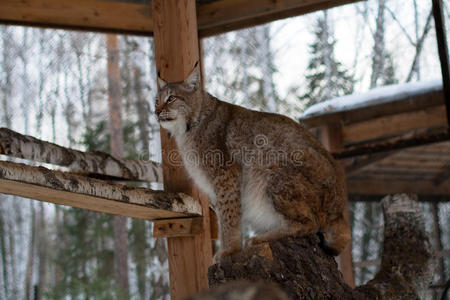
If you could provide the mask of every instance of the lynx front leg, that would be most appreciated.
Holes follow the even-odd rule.
[[[241,250],[241,214],[240,191],[238,181],[238,176],[234,170],[227,169],[223,171],[221,175],[216,177],[217,179],[215,183],[217,200],[215,208],[218,219],[221,245],[221,249],[214,257],[214,261],[215,263],[219,262],[221,257],[229,255]]]

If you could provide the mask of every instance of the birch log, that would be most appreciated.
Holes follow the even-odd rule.
[[[156,182],[162,182],[163,180],[161,164],[150,161],[135,160],[116,158],[106,153],[98,151],[94,152],[83,152],[76,150],[67,148],[51,143],[40,140],[30,136],[26,136],[6,128],[0,128],[0,154],[8,155],[33,161],[48,163],[69,168],[72,171],[95,175],[99,175],[119,178],[129,180]]]
[[[91,210],[146,219],[152,219],[171,218],[202,215],[202,210],[200,204],[188,195],[182,193],[159,191],[143,188],[123,185],[64,172],[51,170],[43,167],[33,167],[12,162],[0,161],[0,193],[11,194],[54,203],[73,206]]]
[[[318,235],[311,235],[296,237],[290,236],[257,245],[243,250],[230,256],[224,257],[221,262],[210,267],[208,275],[210,286],[215,287],[221,286],[220,291],[229,296],[235,293],[236,289],[228,283],[238,280],[257,281],[261,280],[277,284],[291,299],[359,299],[364,300],[381,299],[385,300],[404,299],[421,299],[431,283],[434,264],[434,256],[431,246],[431,240],[425,230],[424,219],[418,202],[410,196],[403,194],[385,197],[382,201],[385,220],[385,238],[382,257],[382,264],[380,270],[373,279],[366,284],[353,290],[345,283],[334,259],[323,251],[321,244],[321,240]],[[208,298],[197,299],[233,299],[225,297],[216,297],[217,292],[211,291]],[[224,292],[228,287],[228,294]]]

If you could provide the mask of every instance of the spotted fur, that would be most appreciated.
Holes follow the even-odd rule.
[[[241,249],[241,220],[252,225],[259,235],[247,241],[247,244],[257,243],[289,235],[298,235],[321,232],[325,238],[325,243],[334,254],[340,253],[350,241],[350,230],[343,217],[344,205],[344,179],[337,164],[326,150],[301,124],[281,115],[254,111],[218,100],[201,88],[198,66],[193,71],[184,82],[168,83],[158,77],[160,89],[156,98],[156,106],[155,111],[161,126],[167,130],[175,139],[188,173],[201,190],[208,194],[213,208],[218,216],[222,251],[216,256],[216,260],[222,256],[230,254]]]

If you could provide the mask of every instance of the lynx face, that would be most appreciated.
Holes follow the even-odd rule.
[[[155,99],[155,113],[160,125],[174,135],[181,134],[187,131],[195,121],[198,108],[199,94],[200,78],[197,66],[184,82],[171,83],[167,83],[158,76],[158,83],[160,88]]]

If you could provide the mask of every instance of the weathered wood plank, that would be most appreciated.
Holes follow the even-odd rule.
[[[325,148],[330,152],[342,150],[343,146],[343,138],[342,131],[343,129],[341,124],[331,123],[333,124],[328,124],[322,128],[321,133],[321,141]],[[355,287],[354,275],[353,271],[352,260],[352,243],[350,242],[346,249],[337,257],[338,264],[341,271],[344,277],[346,283],[353,288]],[[346,196],[345,201],[345,206],[346,208],[343,213],[346,221],[350,226],[349,208],[348,200]],[[338,162],[341,171],[339,175],[344,181],[346,176],[344,163],[341,161]]]
[[[421,195],[450,195],[450,180],[447,181],[439,185],[434,184],[431,180],[416,180],[412,181],[408,180],[401,180],[379,179],[375,178],[371,179],[354,179],[352,178],[347,180],[347,188],[349,194],[362,195],[383,195],[399,193],[413,193]]]
[[[197,216],[202,214],[202,209],[198,202],[186,194],[180,193],[160,191],[118,184],[64,172],[50,170],[43,167],[33,167],[12,162],[0,161],[0,178],[3,182],[0,186],[0,192],[45,201],[97,211],[133,217],[149,219],[172,218],[190,216]]]
[[[67,0],[63,1],[57,0],[9,0],[0,2],[0,23],[67,29],[75,29],[91,31],[141,35],[149,36],[153,35],[154,27],[150,1],[146,3],[135,3],[119,1],[87,0]],[[277,1],[265,0],[219,0],[217,1],[206,1],[200,4],[197,12],[199,36],[204,37],[244,28],[258,25],[276,20],[295,16],[359,1],[362,0],[281,0]]]
[[[295,0],[280,0],[276,1],[270,0],[220,0],[198,6],[198,13],[199,37],[206,37],[230,31],[263,24],[280,19],[286,18],[326,9],[350,3],[361,1],[362,0],[305,0],[301,1]]]
[[[344,143],[351,143],[378,138],[420,128],[437,127],[445,127],[447,123],[445,106],[442,105],[418,111],[403,113],[395,115],[381,117],[374,119],[344,126],[342,134],[343,136]]]
[[[76,150],[67,148],[51,143],[40,140],[30,136],[26,136],[6,128],[0,128],[0,154],[8,155],[33,161],[48,163],[69,168],[71,171],[95,175],[100,175],[120,178],[120,179],[141,181],[158,182],[162,182],[163,177],[161,164],[150,161],[134,160],[118,158],[103,152],[83,152]]]
[[[346,125],[376,118],[408,112],[419,111],[431,107],[445,104],[443,92],[441,89],[440,91],[433,91],[411,97],[411,96],[400,98],[398,100],[370,106],[335,112],[303,118],[301,120],[305,125],[311,128],[322,126],[328,123],[342,123]]]
[[[158,220],[154,221],[153,230],[153,237],[161,238],[168,237],[175,237],[192,236],[202,233],[203,221],[201,217],[197,218],[168,219],[162,220]]]
[[[0,23],[24,25],[55,28],[70,29],[78,29],[92,31],[139,34],[151,35],[153,27],[151,15],[150,5],[146,4],[139,4],[110,1],[86,0],[79,0],[75,1],[69,0],[9,0],[0,2]]]
[[[201,233],[192,237],[174,237],[168,238],[168,252],[171,296],[172,300],[184,299],[208,288],[207,274],[209,266],[212,262],[212,252],[210,231],[209,204],[208,198],[196,188],[186,174],[181,162],[174,163],[172,155],[177,149],[174,139],[169,138],[166,132],[161,128],[161,139],[163,163],[164,183],[165,189],[171,191],[179,191],[187,193],[200,201],[204,213]],[[199,59],[199,43],[197,33],[196,5],[194,0],[152,0],[152,10],[155,23],[154,32],[154,44],[157,69],[160,73],[162,78],[168,82],[183,81],[192,70],[195,64]]]

